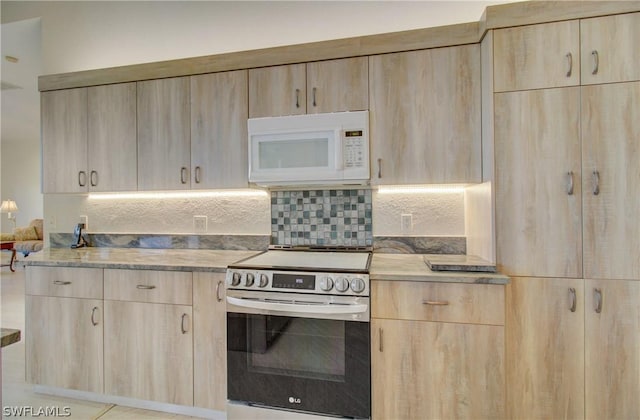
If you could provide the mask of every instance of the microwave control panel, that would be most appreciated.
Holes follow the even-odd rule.
[[[365,142],[363,136],[363,130],[343,130],[343,161],[345,169],[363,167],[365,163],[365,159],[368,159],[365,152]]]

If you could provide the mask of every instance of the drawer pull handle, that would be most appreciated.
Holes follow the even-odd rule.
[[[598,73],[599,67],[599,57],[598,52],[597,50],[593,50],[591,54],[593,59],[593,66],[592,75],[596,75]]]
[[[378,179],[382,178],[382,158],[378,158],[377,160],[378,166],[378,173],[377,175]]]
[[[181,182],[182,184],[186,184],[187,182],[188,171],[187,167],[181,167]]]
[[[196,166],[195,169],[195,183],[199,184],[201,181],[201,168],[200,166]]]
[[[144,290],[151,290],[156,288],[156,286],[152,285],[136,285],[137,289]]]
[[[78,176],[78,183],[80,187],[82,187],[86,186],[86,172],[84,171],[79,171]]]
[[[67,281],[54,280],[56,281],[52,282],[56,285],[69,285],[73,282]]]
[[[221,296],[220,297],[220,293],[221,287],[223,282],[222,281],[218,281],[216,288],[216,299],[219,303],[220,302],[223,300]]]
[[[186,334],[188,331],[188,325],[185,324],[185,320],[187,320],[188,316],[185,312],[181,317],[181,330],[182,334]]]
[[[593,195],[599,195],[600,191],[600,176],[599,171],[595,170],[592,173],[592,182],[593,186],[592,191]]]
[[[595,307],[595,312],[599,314],[600,313],[602,312],[603,302],[603,295],[601,289],[597,288],[594,289]]]
[[[572,171],[568,171],[570,172],[567,172],[567,194],[569,195],[573,195],[574,193],[574,174]]]
[[[379,352],[383,352],[383,332],[382,328],[379,328]]]
[[[575,288],[569,288],[569,292],[571,301],[571,304],[569,310],[572,312],[576,312],[577,299],[576,292]]]
[[[312,102],[313,107],[316,107],[317,105],[316,98],[316,94],[317,88],[315,87],[314,86],[312,90],[313,94],[313,104]]]
[[[423,300],[423,302],[421,302],[425,305],[434,306],[445,306],[449,305],[449,301],[439,301]]]
[[[98,325],[98,321],[96,321],[96,317],[95,316],[96,312],[99,308],[97,307],[95,307],[92,309],[91,320],[93,326],[97,326]]]
[[[300,93],[300,89],[295,89],[295,97],[296,101],[295,104],[296,108],[300,108],[300,103],[299,99]]]
[[[572,53],[570,52],[566,54],[566,57],[568,61],[568,69],[566,73],[566,77],[568,78],[571,77],[572,73]]]
[[[90,184],[93,188],[94,187],[98,185],[98,176],[97,171],[93,170],[90,173]]]

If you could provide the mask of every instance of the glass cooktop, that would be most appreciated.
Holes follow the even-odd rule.
[[[316,251],[270,250],[260,254],[233,264],[228,267],[233,268],[276,269],[287,270],[321,271],[334,272],[368,272],[370,263],[371,252],[350,252]]]

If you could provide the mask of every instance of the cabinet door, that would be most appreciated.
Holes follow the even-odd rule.
[[[584,262],[585,278],[640,279],[640,260],[637,253],[640,248],[640,221],[637,214],[640,204],[640,150],[639,146],[640,132],[640,82],[582,87],[582,135],[583,141],[584,237]]]
[[[585,319],[586,327],[585,348],[585,383],[586,419],[640,419],[640,344],[640,281],[586,280]]]
[[[307,63],[307,113],[320,113],[365,110],[369,109],[368,92],[368,57],[351,58]]]
[[[584,418],[584,334],[583,279],[513,278],[507,287],[506,304],[506,387],[507,391],[506,418],[557,419],[575,419]]]
[[[554,87],[575,86],[580,85],[580,51],[579,44],[580,30],[578,20],[568,21],[494,30],[494,88],[496,92]]]
[[[591,84],[640,80],[640,19],[640,13],[625,14],[580,20],[581,39],[582,85]]]
[[[408,184],[481,182],[480,52],[478,45],[470,45],[409,52],[370,56],[370,114],[373,184]]]
[[[514,92],[495,94],[496,253],[499,271],[509,275],[552,277],[581,277],[582,269],[581,174],[581,158],[579,116],[580,102],[580,87]]]
[[[191,76],[191,166],[193,175],[191,185],[195,189],[228,188],[246,188],[248,184],[248,157],[247,122],[248,115],[247,70],[226,72],[195,76]]]
[[[194,371],[194,405],[198,407],[209,408],[223,411],[226,410],[227,390],[226,337],[225,273],[197,273],[194,276],[193,310],[194,316],[194,365],[199,367]]]
[[[137,151],[136,112],[136,83],[131,83],[118,84],[99,86],[88,88],[88,151],[89,191],[135,191],[137,187]]]
[[[105,394],[184,405],[193,405],[193,348],[191,327],[192,310],[191,306],[114,301],[105,300],[105,340],[104,360],[105,371],[104,380]]]
[[[189,78],[185,77],[137,82],[138,125],[138,189],[143,190],[186,189],[190,188],[190,128],[189,105]]]
[[[261,68],[249,70],[249,114],[250,118],[274,116],[306,114],[306,69],[305,64],[290,65]]]
[[[43,166],[42,181],[42,193],[71,193],[86,192],[88,187],[87,158],[87,89],[83,88],[45,92],[41,93],[41,124]]]
[[[52,386],[99,393],[103,393],[103,345],[102,300],[49,297],[41,296],[25,296],[26,320],[26,378],[29,383]]]
[[[504,418],[504,328],[498,326],[372,319],[372,418],[381,420],[388,419],[445,419],[462,418],[477,419]]]

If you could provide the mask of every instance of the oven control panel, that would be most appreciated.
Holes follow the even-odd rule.
[[[369,296],[369,275],[357,273],[318,273],[286,271],[255,270],[243,269],[228,269],[226,275],[226,283],[228,289],[253,290],[305,293],[365,296]]]

